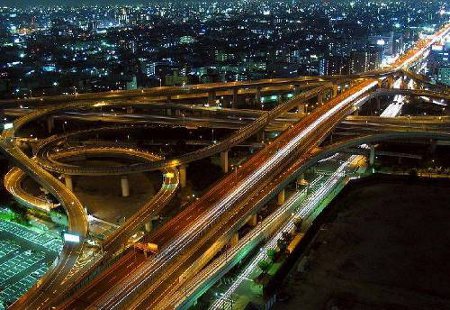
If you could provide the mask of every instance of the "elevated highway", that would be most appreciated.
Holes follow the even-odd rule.
[[[155,296],[162,292],[186,270],[186,266],[213,240],[215,234],[222,229],[227,229],[226,222],[237,213],[250,211],[238,207],[240,199],[249,196],[270,180],[270,177],[288,165],[293,155],[305,154],[315,147],[316,143],[324,138],[330,129],[337,125],[342,118],[352,112],[354,101],[378,85],[377,81],[367,80],[350,89],[346,94],[318,109],[301,123],[290,128],[275,142],[246,163],[238,173],[229,175],[214,187],[194,205],[205,212],[199,217],[195,217],[195,223],[189,227],[183,227],[182,231],[178,230],[177,226],[167,226],[173,229],[165,238],[170,241],[164,244],[160,253],[137,268],[135,272],[97,301],[96,305],[101,308],[112,309],[129,302],[139,293],[147,291]],[[396,63],[389,71],[394,72],[406,67],[421,57],[426,50],[443,34],[448,33],[448,24],[444,29],[439,31],[431,40],[420,42],[418,47],[409,52]],[[265,117],[259,122],[255,127],[267,121],[269,117]],[[28,121],[34,117],[25,118],[21,121]],[[5,137],[10,140],[13,136],[7,134]],[[248,128],[244,126],[243,133],[248,132]],[[17,122],[18,128],[25,123]],[[157,288],[153,285],[160,283]],[[150,283],[150,288],[146,288]]]
[[[251,122],[264,113],[262,110],[235,110],[221,109],[221,113],[217,113],[218,110],[208,111],[202,112],[209,115],[197,115],[193,116],[177,115],[158,115],[117,113],[91,112],[66,112],[60,115],[52,116],[56,120],[71,120],[85,122],[128,124],[132,123],[135,124],[162,125],[193,128],[213,128],[238,129]],[[298,116],[289,115],[285,115],[276,119],[267,126],[267,131],[278,131],[287,123],[291,123],[298,120]],[[221,117],[224,111],[229,111],[231,112]]]
[[[222,235],[214,229],[215,223],[219,218],[228,219],[231,214],[251,212],[246,209],[237,209],[241,211],[234,211],[235,204],[240,205],[239,197],[247,197],[252,192],[261,189],[255,184],[266,184],[274,175],[271,171],[280,169],[289,162],[290,155],[296,151],[295,145],[303,140],[303,130],[306,126],[311,136],[307,144],[316,145],[326,134],[325,125],[320,132],[313,129],[316,124],[314,120],[318,117],[318,122],[324,121],[319,115],[331,108],[330,114],[338,113],[339,117],[331,118],[334,122],[352,111],[351,102],[369,88],[376,87],[377,81],[369,81],[345,95],[324,105],[308,117],[309,121],[306,124],[302,122],[287,131],[293,136],[292,130],[298,134],[296,144],[289,144],[291,136],[285,137],[281,142],[273,143],[253,157],[236,173],[227,175],[223,180],[214,186],[201,199],[190,206],[184,211],[155,233],[151,240],[158,243],[162,248],[161,253],[157,255],[156,260],[151,259],[147,262],[137,261],[141,266],[136,268],[145,269],[138,273],[138,277],[129,277],[123,280],[133,282],[125,285],[132,290],[140,286],[141,281],[150,281],[156,277],[165,275],[177,278],[182,270],[178,264],[188,264],[195,260],[195,254],[185,262],[175,261],[175,266],[171,265],[174,271],[169,273],[168,269],[163,267],[170,263],[171,258],[191,257],[190,253],[200,253],[207,248],[217,235]],[[104,298],[117,296],[121,291],[110,292],[99,299],[98,292],[104,291],[105,285],[108,281],[107,276],[100,278],[99,282],[92,283],[95,287],[88,286],[82,295],[78,296],[66,305],[65,309],[80,309],[88,304],[100,307]],[[104,274],[123,274],[122,269],[130,265],[130,257],[126,256]],[[220,224],[219,228],[229,227],[235,227],[236,223],[241,222],[243,217],[238,220],[233,216],[234,226]],[[267,166],[260,162],[266,160],[277,162],[275,167]],[[200,232],[207,229],[213,229],[207,233],[208,239],[204,240]],[[116,306],[109,304],[101,307],[110,309]],[[181,236],[185,241],[177,241],[177,236]],[[248,182],[248,177],[252,178],[253,184]],[[168,258],[161,256],[163,252]],[[163,283],[171,283],[169,279]],[[160,291],[163,287],[162,285],[157,289]],[[261,174],[265,177],[260,181]],[[93,291],[98,293],[90,296]],[[288,144],[283,147],[283,143]]]
[[[43,108],[30,113],[16,120],[13,127],[3,131],[0,147],[5,155],[12,159],[21,169],[32,177],[58,199],[66,210],[69,220],[69,230],[85,239],[88,229],[87,217],[81,203],[76,199],[75,195],[60,182],[42,168],[37,165],[35,161],[27,157],[14,143],[15,133],[32,120],[66,109],[76,109],[117,106],[133,106],[137,104],[131,102],[123,103],[96,103],[80,101],[76,106],[72,104],[65,104]],[[71,244],[65,243],[62,256],[57,265],[48,272],[44,278],[25,295],[13,305],[13,308],[20,309],[27,307],[31,309],[39,309],[50,300],[63,296],[69,287],[68,283],[79,283],[73,276],[76,272],[72,270],[82,255],[84,243],[78,244]],[[227,146],[221,145],[216,145],[206,148],[206,153],[213,154],[229,147],[244,140],[249,136],[266,125],[282,112],[275,114],[263,115],[255,122],[241,130],[239,134],[229,138]],[[123,230],[118,236],[111,237],[111,248],[115,249],[124,242],[125,236],[129,236],[130,227],[136,228],[137,223],[142,220],[142,213],[139,217],[135,217],[130,220],[130,226],[126,226],[127,231]],[[318,95],[328,87],[320,87],[301,95],[301,101]],[[181,162],[171,163],[173,164],[156,166],[151,164],[153,170],[169,169],[178,166]],[[282,111],[286,108],[292,109],[298,101],[291,100],[288,104],[283,105]],[[191,161],[204,156],[204,152],[202,152],[187,159]],[[127,174],[128,170],[114,170],[113,174]],[[139,171],[149,171],[149,169],[141,169]],[[175,177],[178,181],[178,172]],[[147,205],[146,212],[150,209]]]
[[[5,176],[4,181],[4,185],[7,191],[18,201],[22,204],[30,208],[41,210],[48,212],[55,207],[54,203],[46,199],[42,198],[30,193],[23,188],[23,183],[27,175],[20,169],[14,166]]]
[[[358,135],[364,133],[370,134],[371,133],[376,133],[400,131],[441,131],[445,132],[450,129],[450,117],[435,117],[431,116],[419,117],[401,117],[387,118],[368,116],[370,117],[350,116],[338,126],[335,135]]]
[[[146,300],[146,303],[141,303],[140,309],[149,309],[152,307],[156,309],[173,309],[195,294],[201,295],[201,291],[206,291],[205,285],[208,287],[212,285],[211,278],[218,280],[216,274],[222,272],[223,269],[229,270],[236,261],[235,256],[239,256],[242,260],[242,252],[258,246],[259,242],[270,237],[273,232],[273,227],[269,226],[274,224],[272,217],[282,217],[284,212],[284,217],[291,214],[293,207],[289,202],[285,208],[281,208],[260,224],[239,242],[238,247],[234,247],[227,251],[227,254],[220,257],[218,262],[209,265],[196,276],[182,286],[175,286],[165,295],[172,297],[162,299],[148,306],[151,300]],[[262,205],[267,202],[267,197],[264,198],[265,193],[270,193],[269,197],[273,197],[281,190],[291,183],[295,182],[308,169],[314,166],[319,162],[335,156],[337,154],[362,145],[382,142],[390,140],[419,139],[438,139],[450,141],[450,132],[437,132],[415,131],[413,132],[396,132],[362,136],[344,141],[322,148],[318,148],[312,151],[307,158],[300,158],[289,168],[277,177],[276,184],[272,184],[265,188],[255,201]]]
[[[153,217],[159,214],[164,209],[174,196],[179,183],[179,175],[177,170],[169,168],[163,170],[163,183],[161,188],[155,196],[143,206],[118,229],[111,234],[107,238],[102,244],[102,257],[93,262],[88,268],[80,269],[78,274],[70,280],[71,285],[67,284],[68,279],[53,279],[47,286],[52,289],[56,286],[58,287],[55,298],[62,296],[76,284],[79,283],[105,261],[109,259],[119,251],[123,250],[126,245],[128,240],[139,228],[152,221]],[[102,156],[106,155],[130,159],[130,155],[123,148],[115,147],[93,147],[85,151],[95,156]],[[152,161],[160,159],[157,155],[137,150],[133,150],[132,159],[143,161]],[[33,294],[26,303],[33,307],[39,308],[42,303],[43,294],[47,292]],[[70,253],[67,254],[72,260],[65,262],[66,268],[70,268],[74,266],[79,259],[82,249],[78,249],[77,255]],[[27,199],[28,202],[36,207],[36,201],[25,192],[15,193],[21,199]],[[15,174],[19,174],[19,179],[24,175],[20,169],[15,168],[10,172],[12,181]],[[12,306],[20,308],[24,306],[21,299]],[[12,187],[13,192],[21,188],[20,184],[15,183]],[[70,273],[71,269],[59,271],[62,275]],[[62,153],[58,156],[65,157],[70,157],[71,153],[67,154]],[[63,258],[66,258],[66,253],[64,247],[63,254]],[[59,270],[56,266],[55,272]],[[36,289],[43,289],[40,286]],[[71,219],[68,213],[69,221]],[[52,178],[58,182],[57,179]],[[53,276],[53,273],[49,275]],[[30,294],[34,292],[30,291]]]
[[[16,304],[20,307],[24,307],[22,300],[28,299],[28,296],[32,296],[34,300],[44,300],[50,297],[59,295],[66,281],[70,281],[72,276],[76,273],[76,265],[81,257],[80,253],[86,248],[85,238],[87,237],[88,229],[87,217],[83,206],[74,194],[70,191],[58,180],[42,168],[32,159],[26,156],[14,143],[13,138],[8,138],[2,135],[0,142],[0,151],[22,170],[55,197],[65,209],[68,216],[68,232],[81,237],[81,243],[64,243],[63,250],[54,267],[50,269],[41,280],[30,289]]]
[[[292,109],[303,103],[307,100],[319,95],[328,87],[322,86],[301,94],[288,101],[281,104],[272,111],[264,113],[253,122],[243,127],[227,138],[215,144],[196,151],[191,152],[172,159],[165,159],[160,161],[143,163],[138,163],[132,166],[122,167],[87,167],[81,171],[76,168],[56,166],[46,164],[45,162],[41,163],[44,168],[50,171],[62,174],[75,175],[81,174],[88,175],[120,175],[150,171],[159,170],[166,168],[172,168],[176,167],[229,150],[232,147],[244,141],[264,128],[283,113]],[[66,109],[66,105],[51,107],[33,112],[18,119],[14,122],[14,128],[16,131],[29,122],[33,120],[57,111],[62,111]],[[86,106],[82,103],[80,108]],[[11,136],[13,131],[7,133]],[[71,109],[74,108],[72,104]]]
[[[223,235],[219,229],[229,229],[238,223],[236,218],[243,219],[242,213],[252,212],[248,209],[242,209],[242,203],[252,196],[252,192],[257,192],[275,176],[277,171],[281,170],[291,161],[292,155],[302,150],[313,148],[325,137],[330,127],[334,126],[343,116],[351,112],[353,101],[368,90],[377,86],[377,81],[366,81],[346,93],[337,97],[315,111],[301,122],[289,129],[273,143],[258,153],[242,166],[238,173],[228,175],[196,202],[158,231],[151,239],[162,245],[161,252],[153,258],[148,260],[134,273],[133,277],[128,278],[119,286],[112,289],[94,305],[107,309],[111,309],[139,293],[143,293],[147,296],[155,296],[148,293],[157,294],[162,292],[164,287],[179,277],[189,265],[215,241],[218,235]],[[151,283],[157,278],[158,287],[151,285],[150,291],[137,290]],[[235,223],[230,227],[230,218]],[[188,221],[182,219],[188,217]]]
[[[41,107],[56,103],[67,102],[76,105],[76,103],[81,101],[94,102],[118,100],[123,101],[129,100],[138,101],[157,101],[190,100],[201,99],[206,97],[215,99],[221,96],[233,96],[234,101],[238,95],[254,94],[258,93],[258,97],[262,94],[283,91],[289,91],[319,86],[325,82],[338,82],[342,83],[353,79],[347,76],[331,77],[324,77],[313,76],[309,77],[281,78],[250,81],[241,81],[225,83],[212,83],[206,84],[188,85],[180,87],[176,86],[169,87],[169,86],[132,90],[122,91],[115,91],[99,93],[37,97],[25,99],[0,100],[0,107],[5,108],[17,107],[21,105],[31,107]]]
[[[169,275],[165,276],[167,274],[171,272],[178,276],[181,275],[176,273],[176,270],[179,270],[180,266],[176,266],[176,262],[174,267],[170,268],[162,262],[158,264],[158,261],[166,255],[168,255],[168,258],[175,257],[170,255],[177,255],[180,253],[176,250],[185,244],[180,240],[184,239],[185,240],[192,237],[195,232],[188,228],[188,232],[181,233],[176,239],[159,254],[153,259],[151,264],[149,263],[145,265],[151,265],[153,264],[156,269],[152,272],[150,267],[145,268],[138,268],[133,279],[129,279],[125,280],[123,284],[121,289],[114,289],[100,300],[96,305],[103,305],[100,307],[108,308],[112,308],[116,307],[120,304],[126,303],[126,300],[132,299],[138,295],[137,285],[141,285],[143,286],[147,283],[152,280],[156,280],[156,271],[164,268],[164,275],[159,275],[165,277],[168,283],[173,283],[174,279],[170,280],[168,279]],[[405,59],[403,58],[402,62],[398,64],[398,69],[403,68],[405,63],[410,63],[423,54],[425,50],[429,48],[429,42],[425,43],[418,48],[409,53],[409,57]],[[145,292],[141,290],[139,293],[144,294],[143,296],[148,296],[156,293],[156,296],[162,296],[157,294],[166,292],[161,287],[162,283],[167,282],[158,277],[159,284],[156,288],[153,284],[153,288],[148,288]],[[225,204],[228,199],[232,200],[230,199],[239,199],[241,192],[245,192],[248,190],[245,186],[244,188],[239,188],[239,192],[233,192],[229,194],[224,195],[224,197],[230,197],[230,198],[226,198],[219,203],[220,209],[229,207]],[[254,176],[259,175],[256,171],[260,172],[257,167],[254,174],[248,175],[243,184],[248,185],[252,180]],[[367,91],[367,89],[364,89],[361,94],[357,92],[350,95],[347,99],[351,98],[350,102],[351,101],[355,100]],[[343,107],[347,107],[350,111],[353,108],[344,100],[341,102],[344,106],[338,106],[338,111],[347,110]],[[218,231],[209,225],[203,231],[208,235],[213,232],[217,234]],[[332,117],[325,112],[322,116],[325,118],[324,123],[326,123],[325,120],[333,121],[333,117]],[[190,252],[189,254],[185,254],[185,258],[191,259],[194,253],[195,252]],[[293,146],[289,143],[295,143],[296,139],[291,136],[290,142],[285,145]],[[283,153],[286,149],[280,146],[280,151],[276,150],[275,152]],[[271,166],[268,167],[264,164],[258,165],[265,170]],[[288,134],[292,130],[288,130],[286,133],[279,138],[280,140]],[[339,118],[342,118],[342,115],[339,116],[335,115],[337,119],[334,120],[338,122]],[[212,214],[212,220],[213,220],[219,217],[220,213],[216,217]],[[203,225],[201,220],[197,219],[196,222],[201,223],[198,225]],[[267,159],[267,163],[271,163],[271,159]],[[213,207],[214,213],[218,211],[217,209]],[[258,186],[250,183],[253,188]],[[374,87],[374,84],[370,85],[369,83],[368,87]],[[198,240],[195,245],[197,246],[200,242]],[[315,134],[319,135],[320,133],[316,131]],[[186,262],[179,262],[180,265]],[[240,173],[245,173],[245,167],[243,172]],[[195,248],[200,251],[199,247]],[[356,97],[352,97],[352,96],[356,94]],[[334,126],[326,126],[331,128]],[[211,222],[211,218],[209,218],[209,222]],[[189,232],[189,236],[185,234]],[[188,248],[194,250],[193,247]],[[337,114],[337,111],[332,110]],[[330,118],[326,119],[328,115]],[[194,246],[189,242],[187,243]],[[145,305],[145,302],[141,303]],[[145,274],[145,277],[142,275]],[[348,113],[348,109],[346,112]],[[321,119],[320,117],[317,119]]]

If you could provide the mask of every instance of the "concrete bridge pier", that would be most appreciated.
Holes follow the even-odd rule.
[[[370,145],[369,163],[370,166],[373,166],[375,162],[375,147],[374,145]]]
[[[171,116],[172,114],[172,110],[170,109],[166,109],[166,116]]]
[[[392,89],[393,87],[394,81],[394,77],[392,76],[388,76],[387,81],[387,87],[388,89]]]
[[[151,220],[147,222],[144,225],[145,232],[149,233],[152,232],[153,226],[153,221]]]
[[[220,162],[222,170],[224,173],[228,173],[229,171],[229,152],[228,150],[220,153]]]
[[[297,184],[300,185],[307,185],[308,183],[306,179],[305,180],[305,175],[303,172],[297,179]]]
[[[55,126],[54,122],[54,118],[53,116],[49,116],[47,119],[47,127],[49,135],[51,133],[52,133],[53,130]]]
[[[380,96],[377,96],[376,99],[376,107],[377,111],[380,111],[381,109],[381,100]]]
[[[433,155],[434,155],[436,150],[437,142],[435,139],[431,139],[430,142],[430,154]]]
[[[278,193],[277,198],[277,205],[280,206],[284,204],[285,202],[285,189],[284,189]]]
[[[265,138],[265,132],[263,129],[257,132],[257,142],[264,142]]]
[[[318,105],[323,105],[323,98],[324,94],[321,92],[320,94],[319,92],[317,99]]]
[[[333,84],[332,91],[332,96],[333,98],[337,96],[338,94],[338,86],[337,84]]]
[[[180,184],[181,188],[185,188],[187,183],[187,174],[186,170],[187,166],[186,165],[182,165],[178,167],[179,171],[179,176]]]
[[[255,104],[259,106],[261,103],[262,94],[261,93],[262,88],[261,87],[257,87],[256,89],[255,98]]]
[[[133,114],[134,112],[134,108],[131,106],[130,106],[126,108],[126,113],[129,114]]]
[[[293,90],[294,96],[298,95],[301,91],[300,90],[300,85],[296,84],[295,84],[292,86]]]
[[[297,114],[305,114],[306,110],[306,105],[304,104],[299,104],[297,108]]]
[[[239,89],[237,88],[233,88],[233,89],[232,106],[230,106],[234,109],[236,109],[238,104],[238,95]]]
[[[72,176],[68,175],[64,175],[63,177],[64,177],[65,184],[68,189],[73,192],[73,181]]]
[[[208,92],[208,104],[211,105],[215,104],[216,102],[216,93],[215,91],[212,91]]]
[[[128,176],[121,176],[121,191],[122,197],[129,197],[130,195],[130,189]]]

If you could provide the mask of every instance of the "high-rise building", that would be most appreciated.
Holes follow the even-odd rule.
[[[389,35],[380,35],[370,36],[368,39],[368,43],[371,45],[375,45],[381,48],[382,52],[382,58],[386,57],[393,56],[395,55],[397,50],[394,47],[394,33],[390,31]]]
[[[439,68],[437,77],[437,81],[439,82],[450,86],[450,67],[441,67],[443,68]]]
[[[380,51],[375,48],[370,48],[364,51],[352,51],[350,58],[350,73],[353,74],[364,72],[377,69],[381,62]]]
[[[322,75],[342,75],[349,74],[350,70],[350,65],[349,58],[342,56],[328,56],[320,61],[319,68],[319,74]]]

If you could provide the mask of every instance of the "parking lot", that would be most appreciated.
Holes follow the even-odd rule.
[[[3,220],[0,219],[0,310],[5,309],[22,295],[45,274],[49,266],[57,256],[62,249],[62,240],[57,234],[32,227],[27,227],[16,223]]]

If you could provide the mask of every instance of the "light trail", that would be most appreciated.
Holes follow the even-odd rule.
[[[345,171],[358,156],[354,155],[348,158],[321,186],[318,191],[315,192],[307,198],[300,209],[290,217],[289,221],[279,229],[275,235],[261,248],[261,250],[251,262],[237,278],[235,282],[229,287],[225,293],[221,294],[219,299],[217,299],[209,309],[224,309],[226,300],[231,298],[232,295],[242,283],[242,282],[250,277],[250,276],[258,266],[259,261],[263,260],[268,258],[267,254],[267,250],[277,248],[277,242],[282,236],[283,232],[288,231],[293,231],[295,227],[295,219],[300,218],[305,219],[324,199],[345,176]],[[299,198],[299,193],[296,193],[286,204],[288,205]],[[320,177],[314,180],[319,183],[323,178]]]
[[[129,277],[124,285],[113,290],[98,303],[109,308],[115,308],[127,298],[129,297],[139,289],[142,282],[134,283],[143,276],[147,278],[151,277],[162,268],[166,265],[168,261],[176,256],[190,243],[201,236],[203,230],[210,228],[220,216],[225,212],[251,188],[256,181],[264,177],[268,174],[272,167],[278,164],[292,152],[303,140],[320,126],[325,121],[344,108],[350,103],[366,92],[378,85],[378,81],[372,81],[353,94],[344,99],[319,117],[306,128],[284,146],[274,155],[244,181],[239,184],[230,194],[219,202],[212,208],[199,220],[158,254],[135,275]],[[125,295],[119,297],[123,291],[128,291]]]
[[[401,95],[395,95],[393,101],[380,115],[380,117],[394,117],[400,114],[400,113],[405,101],[405,96]],[[396,89],[400,89],[402,81],[401,77],[394,83],[393,88]]]

